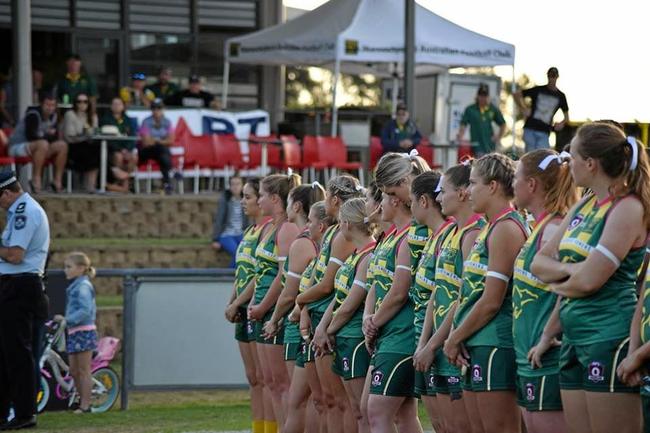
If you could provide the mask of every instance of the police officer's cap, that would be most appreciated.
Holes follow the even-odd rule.
[[[2,190],[10,186],[16,182],[17,182],[17,178],[15,172],[11,171],[3,171],[5,172],[0,172],[0,190]]]

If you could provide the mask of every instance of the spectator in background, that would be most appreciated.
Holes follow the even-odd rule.
[[[107,189],[118,192],[127,192],[129,173],[135,169],[136,159],[134,151],[135,149],[135,142],[130,140],[112,141],[111,140],[109,150],[110,155],[109,160],[111,168],[108,172]],[[102,118],[100,123],[103,134],[106,126],[113,126],[117,135],[133,137],[137,136],[137,125],[136,120],[127,116],[125,112],[125,105],[123,101],[120,97],[114,97],[111,104],[111,111]]]
[[[557,88],[556,84],[559,77],[559,73],[557,67],[551,67],[547,72],[548,84],[541,86],[536,86],[522,91],[518,91],[515,95],[515,100],[518,106],[526,118],[524,129],[523,138],[526,145],[526,152],[538,149],[550,147],[549,140],[550,131],[561,131],[569,121],[569,108],[565,94]],[[555,123],[552,121],[558,109],[562,110],[564,117],[561,122]],[[526,106],[524,98],[531,98],[531,103],[530,107]]]
[[[243,237],[244,229],[248,226],[248,222],[241,205],[242,195],[244,182],[240,175],[235,175],[229,179],[229,189],[225,191],[219,200],[213,226],[213,239],[212,248],[218,251],[222,249],[226,251],[231,257],[230,267],[234,269],[237,248]]]
[[[5,77],[0,84],[0,127],[13,127],[15,123],[14,117],[7,107],[8,101],[10,100],[11,82],[11,76]]]
[[[145,87],[146,81],[146,75],[142,73],[134,73],[131,78],[132,79],[131,86],[126,86],[121,88],[119,94],[122,100],[127,107],[144,107],[149,108],[153,100],[156,96],[151,90]]]
[[[171,82],[172,74],[171,68],[166,67],[162,67],[159,71],[159,80],[151,86],[145,87],[154,94],[155,98],[159,98],[163,100],[168,97],[172,96],[179,91],[178,87],[175,83]]]
[[[165,99],[165,104],[169,106],[179,106],[191,108],[218,108],[217,102],[213,94],[202,90],[201,80],[198,75],[191,75],[189,78],[189,88],[178,92],[171,96]]]
[[[33,93],[32,104],[38,105],[39,101],[38,96],[43,89],[43,71],[35,66],[32,70],[32,91]]]
[[[73,103],[73,108],[65,113],[63,124],[63,135],[69,147],[69,157],[71,169],[84,173],[84,187],[87,192],[94,192],[96,188],[98,171],[100,163],[100,143],[90,139],[98,126],[97,116],[94,111],[93,107],[87,94],[82,92],[78,94]]]
[[[421,135],[413,121],[409,117],[409,113],[405,104],[401,103],[396,106],[396,114],[395,119],[391,119],[383,128],[381,136],[381,142],[384,153],[391,152],[409,152],[417,146],[421,140]]]
[[[78,54],[72,54],[68,56],[66,63],[67,71],[65,77],[58,82],[56,86],[56,94],[58,101],[64,104],[69,104],[76,100],[78,94],[85,93],[95,107],[97,96],[97,89],[95,81],[90,77],[82,72],[82,61]]]
[[[43,91],[40,96],[40,106],[29,108],[24,116],[18,123],[9,141],[9,155],[13,157],[31,157],[33,165],[30,186],[33,193],[40,193],[42,185],[42,172],[45,161],[54,158],[54,180],[51,186],[56,193],[62,191],[62,179],[68,155],[68,147],[65,141],[59,139],[59,134],[57,129],[58,123],[56,112],[57,105],[55,95]]]
[[[472,149],[475,157],[479,157],[495,151],[496,146],[500,141],[505,131],[505,121],[500,111],[495,105],[490,102],[489,93],[489,86],[482,82],[479,86],[475,103],[466,107],[462,117],[459,129],[457,135],[457,140],[460,144],[464,137],[466,128],[469,124],[470,130],[470,140],[472,144]],[[499,128],[496,134],[493,129],[493,123],[497,124]]]
[[[139,133],[141,140],[141,148],[139,149],[138,158],[140,163],[149,160],[153,160],[157,162],[160,168],[163,179],[163,187],[166,194],[170,194],[172,190],[169,177],[169,173],[171,169],[171,156],[169,148],[174,142],[174,130],[171,121],[165,117],[163,111],[164,105],[162,99],[156,98],[151,105],[152,115],[144,119],[140,128]]]

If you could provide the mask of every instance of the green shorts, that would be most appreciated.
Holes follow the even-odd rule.
[[[430,371],[425,372],[415,371],[414,384],[414,392],[416,396],[436,396],[435,389],[433,369],[428,370]]]
[[[618,366],[626,356],[628,350],[629,336],[624,339],[614,340],[587,345],[572,345],[564,342],[561,347],[560,364],[560,388],[566,390],[583,390],[593,392],[626,393],[639,393],[639,387],[629,387],[619,381],[616,372]]]
[[[437,393],[445,395],[451,395],[452,400],[456,400],[462,398],[462,378],[459,376],[454,376],[434,375],[434,388]]]
[[[531,377],[517,375],[517,402],[519,406],[530,412],[545,411],[560,411],[563,409],[560,392],[560,381],[559,374],[551,374],[543,376]]]
[[[246,343],[250,342],[255,341],[255,329],[254,322],[248,320],[247,316],[247,312],[245,308],[239,308],[238,311],[240,321],[235,323],[235,339],[240,342],[244,342]]]
[[[370,394],[378,395],[404,397],[414,397],[414,385],[415,372],[413,364],[412,355],[408,355],[395,353],[376,353],[373,358],[372,365],[373,365],[371,379]]]
[[[474,346],[467,348],[470,355],[470,366],[462,386],[463,390],[477,392],[501,391],[510,390],[514,391],[516,388],[516,372],[515,353],[513,348],[499,348],[491,346]]]
[[[298,352],[296,359],[296,366],[303,368],[306,363],[313,362],[315,358],[315,355],[312,343],[307,344],[305,341],[301,342],[299,347]]]
[[[284,360],[287,361],[296,361],[298,354],[301,349],[301,344],[303,343],[284,343]]]
[[[255,341],[262,344],[283,345],[284,330],[284,326],[280,327],[277,334],[273,337],[269,339],[263,338],[263,326],[266,322],[270,320],[272,315],[273,310],[272,309],[268,312],[267,312],[263,319],[260,321],[255,322]]]
[[[362,378],[366,376],[368,369],[370,360],[370,356],[365,346],[365,342],[363,338],[356,338],[336,337],[334,356],[334,360],[332,366],[332,371],[345,380],[356,378]]]

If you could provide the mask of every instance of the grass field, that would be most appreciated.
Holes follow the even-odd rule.
[[[130,407],[128,411],[119,411],[119,400],[113,410],[106,413],[77,415],[67,412],[50,412],[39,415],[37,431],[51,433],[179,433],[216,432],[234,430],[250,430],[250,401],[246,390],[215,391],[136,392],[130,393]],[[430,431],[431,427],[422,405],[420,403],[419,414],[425,431]]]
[[[247,391],[232,391],[152,392],[135,392],[130,394],[130,407],[128,411],[119,411],[119,401],[111,411],[101,414],[87,414],[77,415],[67,412],[49,412],[40,415],[38,421],[38,431],[51,433],[167,433],[244,430],[250,428],[250,411]]]

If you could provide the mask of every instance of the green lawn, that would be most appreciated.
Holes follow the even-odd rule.
[[[105,307],[123,307],[123,297],[120,293],[120,295],[97,295],[96,300],[96,305],[98,308]]]
[[[66,412],[52,412],[41,414],[38,419],[39,427],[38,431],[54,433],[155,433],[214,432],[232,430],[250,430],[250,401],[246,390],[227,391],[214,391],[135,392],[130,395],[130,407],[128,411],[119,411],[119,400],[113,410],[103,414],[91,414],[77,415]],[[419,415],[425,432],[432,430],[423,406],[419,404]]]
[[[139,392],[130,394],[130,407],[128,411],[119,411],[119,400],[113,410],[103,414],[89,414],[77,415],[66,412],[52,412],[41,414],[38,421],[40,431],[51,433],[172,433],[206,431],[243,430],[250,429],[250,411],[247,391],[202,391],[182,392]]]

